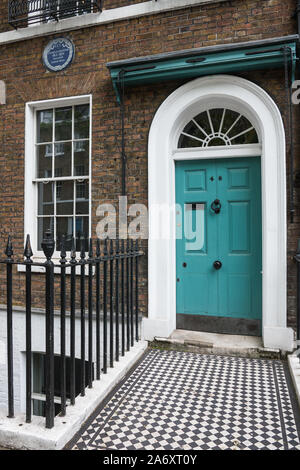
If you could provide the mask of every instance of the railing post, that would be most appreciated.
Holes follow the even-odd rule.
[[[139,244],[138,239],[136,239],[135,248],[135,299],[135,310],[136,330],[136,340],[138,343],[139,339],[139,317],[138,319],[139,311],[139,273],[138,269],[139,253]]]
[[[121,353],[123,357],[125,354],[125,291],[124,272],[124,260],[125,256],[124,249],[125,251],[124,244],[124,239],[122,239],[121,242]]]
[[[133,308],[134,310],[133,299],[133,260],[134,252],[133,247],[134,247],[133,243],[133,239],[131,239],[130,242],[130,312],[131,332],[131,346],[135,345],[134,344],[134,315]]]
[[[45,379],[46,395],[46,428],[52,428],[54,425],[54,297],[54,266],[51,260],[54,250],[55,243],[51,232],[49,229],[45,234],[42,244],[42,248],[46,258],[45,266],[46,270],[46,352],[45,365],[46,375]]]
[[[80,262],[79,260],[80,268],[80,287],[81,319],[81,396],[85,396],[85,320],[85,267],[86,263],[85,258],[85,239],[86,238],[82,237],[81,243]]]
[[[93,376],[93,251],[92,238],[90,238],[89,243],[88,271],[88,384],[89,388],[92,388]]]
[[[96,279],[96,379],[100,381],[100,371],[101,367],[100,362],[100,260],[101,253],[100,246],[100,241],[101,240],[97,239],[96,246],[96,257],[95,261]]]
[[[32,355],[31,322],[31,266],[32,262],[31,257],[34,255],[31,248],[30,237],[31,236],[27,235],[24,253],[26,268],[26,422],[29,423],[31,422],[32,407]]]
[[[119,239],[117,239],[116,242],[116,246],[115,257],[116,261],[115,265],[116,269],[115,274],[115,309],[116,331],[116,361],[119,361],[119,262],[120,252]]]
[[[114,326],[114,315],[113,296],[113,278],[114,262],[113,257],[114,251],[113,244],[113,240],[110,240],[110,367],[113,368],[114,358],[114,342],[113,338]]]
[[[107,244],[107,240],[106,238],[104,242],[103,261],[103,371],[105,375],[107,372],[107,265],[108,255]]]
[[[129,244],[129,239],[127,239],[126,244],[126,285],[127,303],[126,320],[127,340],[127,351],[131,350],[130,349],[130,287],[129,276],[130,264],[129,253],[130,249]]]
[[[13,366],[13,327],[12,304],[12,281],[13,249],[11,239],[9,235],[5,253],[7,257],[6,263],[7,273],[7,339],[7,356],[8,364],[7,362],[8,372],[8,417],[13,419],[14,415],[14,389]]]
[[[297,264],[297,306],[296,308],[297,310],[296,317],[297,315],[296,322],[297,346],[299,349],[300,347],[300,239],[298,239],[297,251],[295,256],[294,259],[296,260]],[[300,354],[297,356],[300,357]]]
[[[61,330],[60,334],[61,346],[61,409],[61,416],[66,416],[66,266],[65,268],[66,262],[65,237],[63,235],[61,242],[61,252],[60,256],[61,272],[61,289],[60,293],[61,299]]]
[[[72,241],[71,258],[70,262],[71,266],[71,277],[70,300],[71,305],[70,314],[70,397],[71,405],[75,405],[75,342],[75,307],[76,285],[76,253],[75,240],[73,236]]]

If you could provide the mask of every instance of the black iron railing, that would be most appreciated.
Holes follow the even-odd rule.
[[[87,13],[100,12],[102,11],[102,0],[9,0],[8,7],[8,20],[9,24],[16,28],[32,24],[53,21],[58,21],[62,19]]]
[[[45,262],[34,262],[29,235],[27,236],[24,253],[24,260],[15,260],[10,236],[5,251],[6,257],[0,263],[6,266],[7,350],[8,388],[8,417],[14,418],[14,350],[13,313],[14,265],[25,265],[26,345],[26,422],[30,423],[32,418],[32,353],[32,267],[37,266],[45,268],[44,310],[45,314],[45,414],[47,428],[54,427],[55,407],[54,382],[55,342],[60,343],[60,387],[59,394],[60,416],[66,415],[67,387],[68,380],[69,400],[71,405],[75,405],[76,395],[75,381],[80,379],[80,394],[84,397],[86,386],[92,389],[94,380],[100,380],[101,373],[107,374],[108,366],[113,367],[115,362],[139,340],[139,258],[143,255],[137,240],[106,240],[100,244],[98,239],[95,244],[90,238],[88,256],[85,251],[85,239],[82,240],[80,256],[76,255],[74,238],[69,260],[67,257],[64,238],[61,242],[60,263],[54,265],[52,258],[56,244],[50,231],[45,234],[42,244],[43,251],[46,258]],[[60,319],[60,338],[54,338],[54,285],[57,268],[59,272],[59,289],[58,296]],[[80,367],[75,369],[76,351],[76,340],[79,336],[80,340]],[[76,311],[79,304],[80,314],[79,319],[80,327],[76,322]],[[66,338],[70,345],[70,356],[66,356]],[[66,314],[70,319],[70,327],[68,333],[66,327]],[[66,360],[69,364],[69,374],[66,373]],[[80,335],[76,335],[76,325],[80,331]],[[86,345],[86,321],[88,328]],[[101,348],[103,354],[100,362]],[[67,298],[69,302],[69,310],[67,306]],[[86,358],[86,346],[88,353]]]
[[[296,260],[297,266],[297,292],[296,311],[296,330],[297,348],[299,352],[300,346],[300,239],[298,239],[298,242],[297,251],[294,257],[295,262]],[[300,352],[298,355],[300,359]]]

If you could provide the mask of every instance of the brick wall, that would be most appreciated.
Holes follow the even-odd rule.
[[[76,47],[76,57],[74,63],[66,71],[54,74],[46,71],[41,62],[42,52],[50,37],[25,41],[0,47],[0,62],[1,78],[7,83],[7,105],[0,107],[0,178],[0,247],[2,251],[8,233],[14,233],[16,252],[22,253],[23,237],[24,203],[24,105],[29,101],[93,93],[93,172],[92,191],[93,235],[97,221],[95,211],[100,202],[117,203],[121,190],[120,155],[120,113],[109,75],[105,65],[108,61],[210,45],[260,39],[296,33],[296,21],[291,18],[295,8],[295,0],[244,0],[234,0],[223,3],[191,8],[70,32],[66,35],[72,39]],[[149,128],[156,110],[162,101],[183,82],[168,82],[162,84],[132,88],[127,90],[125,103],[126,117],[126,142],[128,161],[128,190],[129,202],[147,203],[147,143]],[[288,227],[288,285],[289,323],[295,324],[295,266],[291,259],[296,247],[296,239],[300,233],[299,189],[296,193],[296,222]],[[276,71],[254,72],[242,75],[263,87],[274,99],[280,108],[285,119],[286,112],[283,69]],[[143,311],[147,312],[147,261],[145,257],[142,268],[143,290],[140,298]],[[15,302],[22,305],[24,288],[24,274],[15,274],[17,285],[14,294]],[[295,131],[296,169],[300,170],[299,157],[299,109],[295,106]],[[37,282],[34,289],[34,305],[38,306],[40,299],[40,287]],[[287,167],[289,183],[289,161]]]
[[[6,31],[12,29],[8,24],[8,1],[6,0],[0,0],[0,32]]]

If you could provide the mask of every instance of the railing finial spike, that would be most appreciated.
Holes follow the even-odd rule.
[[[12,240],[10,234],[8,237],[5,253],[8,258],[11,258],[12,257],[14,253],[13,252]]]
[[[110,239],[110,254],[112,255],[114,252],[114,244],[113,239]]]
[[[92,259],[93,257],[93,241],[91,237],[89,240],[89,258]]]
[[[31,261],[31,257],[33,256],[33,252],[31,246],[30,235],[28,234],[27,233],[26,240],[24,251],[24,256],[26,259],[26,261]]]
[[[104,239],[104,255],[106,255],[107,257],[108,252],[107,237]]]
[[[96,257],[99,258],[101,254],[100,240],[101,239],[97,238],[96,243]]]
[[[71,248],[71,258],[74,262],[76,259],[76,252],[75,239],[76,238],[72,237]]]
[[[81,243],[80,257],[83,261],[85,258],[85,239],[83,235],[81,235],[80,239]]]
[[[44,254],[48,261],[50,261],[54,252],[55,244],[54,238],[51,230],[50,229],[45,232],[43,240],[41,244]]]
[[[62,235],[61,242],[61,249],[60,253],[61,261],[63,261],[64,262],[66,258],[66,250],[65,235]]]

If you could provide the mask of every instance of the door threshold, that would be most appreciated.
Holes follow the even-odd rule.
[[[258,336],[233,335],[216,333],[211,333],[195,331],[177,329],[167,338],[162,338],[156,337],[155,341],[162,344],[168,345],[168,348],[173,349],[188,350],[194,352],[198,352],[204,354],[224,355],[255,358],[273,358],[278,359],[282,357],[281,353],[279,349],[274,349],[264,348],[262,338]]]

